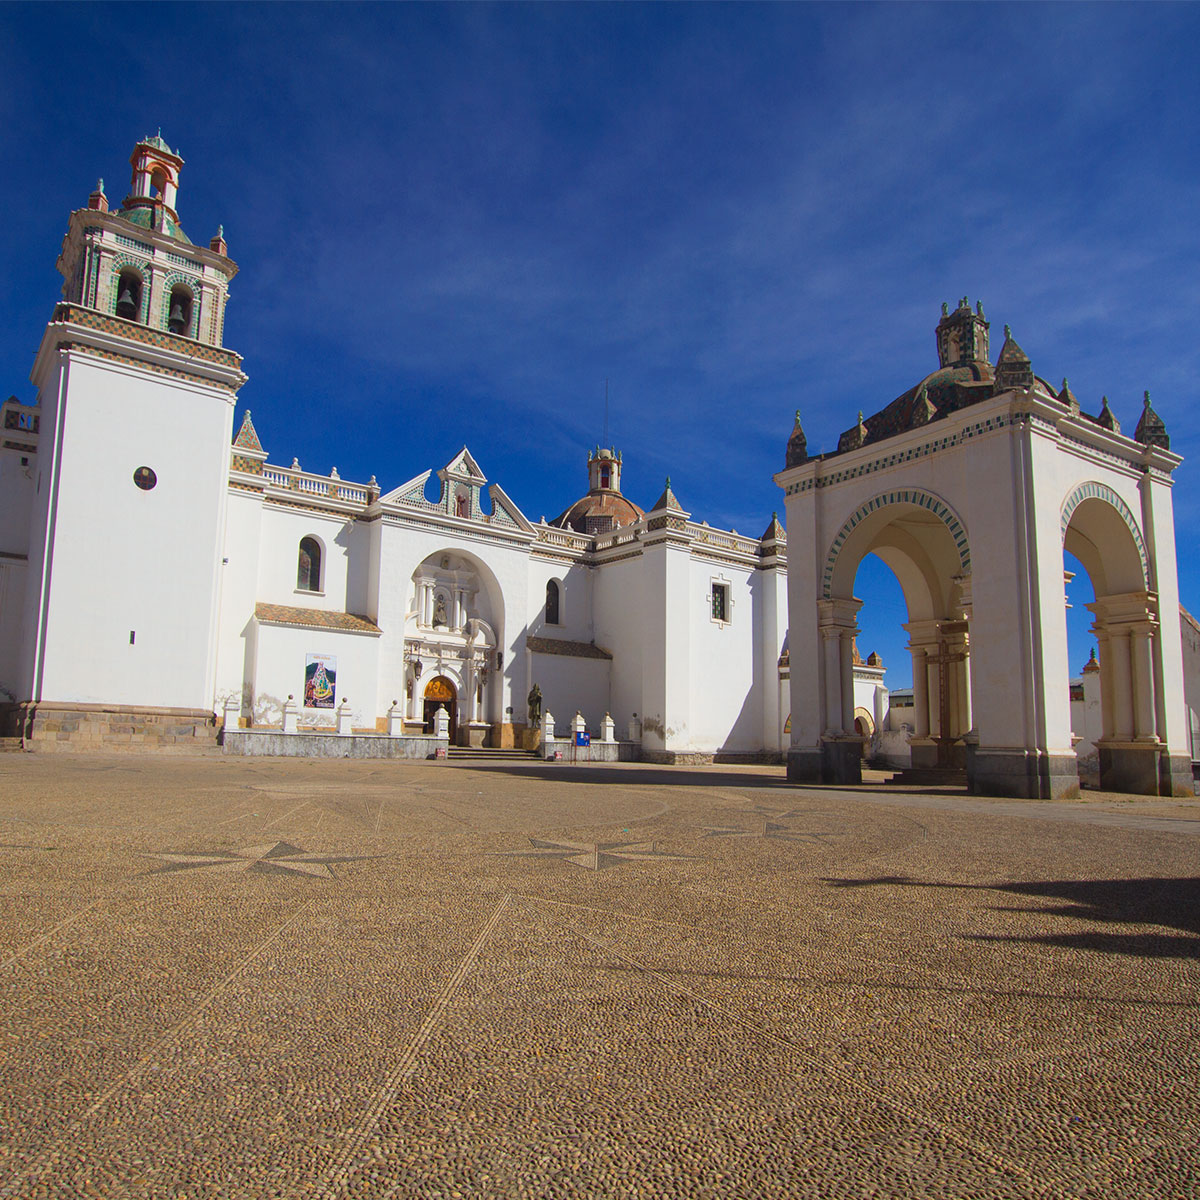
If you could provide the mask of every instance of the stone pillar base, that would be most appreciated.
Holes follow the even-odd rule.
[[[822,755],[820,747],[800,749],[789,749],[787,753],[787,778],[789,782],[800,783],[822,783]]]
[[[788,750],[787,759],[787,777],[790,782],[835,785],[862,784],[862,739],[855,737],[823,738],[818,747]]]
[[[910,739],[911,766],[916,769],[929,769],[938,767],[938,745],[933,739],[916,739],[915,737]]]
[[[1188,756],[1172,756],[1164,752],[1160,758],[1160,787],[1162,795],[1173,796],[1191,796],[1195,795],[1192,761]]]
[[[856,785],[862,783],[862,741],[858,738],[845,738],[843,739],[823,739],[821,745],[822,771],[822,782],[828,784],[845,784]]]
[[[1172,756],[1159,744],[1139,744],[1126,742],[1121,744],[1101,744],[1098,748],[1100,768],[1100,788],[1104,790],[1139,795],[1193,796],[1190,759],[1182,756]]]
[[[973,794],[1051,800],[1075,798],[1080,795],[1076,758],[1073,754],[1054,755],[1034,750],[996,750],[968,745],[967,756],[968,790]]]

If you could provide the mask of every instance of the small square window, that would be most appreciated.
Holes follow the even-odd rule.
[[[714,582],[711,586],[711,613],[713,621],[728,622],[730,606],[729,599],[729,588],[727,584]]]

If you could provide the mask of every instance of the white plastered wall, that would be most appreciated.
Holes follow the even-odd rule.
[[[155,373],[71,353],[60,390],[54,371],[41,393],[42,410],[57,409],[50,422],[58,460],[49,484],[53,507],[48,541],[52,551],[44,592],[32,577],[30,592],[42,597],[41,677],[33,681],[37,700],[208,710],[212,701],[217,593],[233,396]],[[146,492],[133,485],[133,472],[142,465],[154,469],[158,485]]]
[[[257,622],[253,717],[255,724],[280,724],[283,702],[290,693],[299,706],[301,725],[330,726],[337,724],[335,710],[304,708],[305,671],[309,655],[330,655],[336,657],[336,704],[348,699],[354,727],[375,729],[377,716],[378,671],[377,636],[325,629],[283,627]]]

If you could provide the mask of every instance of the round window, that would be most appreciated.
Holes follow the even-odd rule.
[[[133,474],[133,480],[136,486],[141,490],[148,491],[154,488],[157,482],[157,476],[153,469],[147,466],[140,466]]]

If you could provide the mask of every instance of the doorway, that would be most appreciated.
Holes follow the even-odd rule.
[[[429,681],[424,693],[423,728],[425,733],[433,734],[435,724],[435,714],[439,708],[445,707],[449,718],[449,738],[451,745],[455,744],[457,728],[457,706],[456,693],[453,683],[444,676],[438,676]]]

